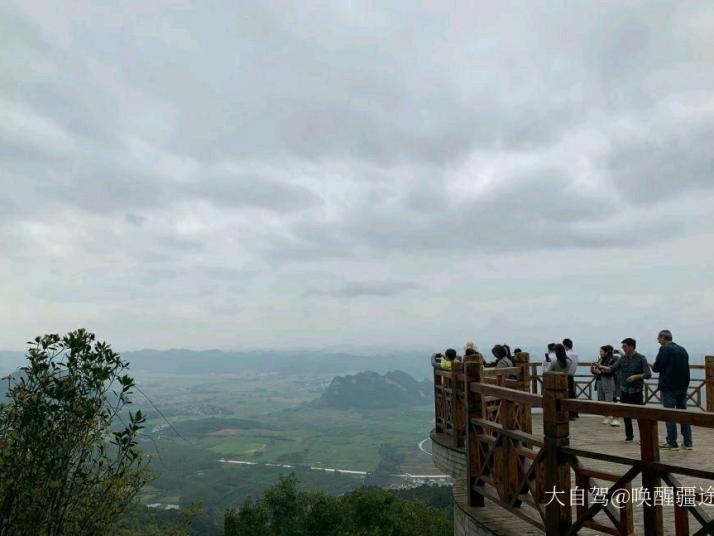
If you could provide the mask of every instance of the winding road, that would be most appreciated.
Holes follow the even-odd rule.
[[[217,462],[229,464],[250,465],[260,465],[270,467],[293,468],[293,465],[283,464],[266,463],[238,460],[230,460],[225,458],[221,458]],[[344,469],[327,468],[312,465],[308,465],[309,469],[313,470],[331,472],[361,476],[366,476],[368,473],[364,471],[360,471]],[[408,473],[404,474],[395,474],[394,476],[413,478],[425,478],[448,479],[449,475],[414,475]],[[418,443],[418,449],[431,457],[432,453],[424,449],[424,444],[431,439],[428,437]]]
[[[432,455],[431,452],[427,451],[423,448],[424,443],[430,440],[430,438],[425,438],[425,439],[421,441],[418,445],[418,449],[422,452],[431,456]]]

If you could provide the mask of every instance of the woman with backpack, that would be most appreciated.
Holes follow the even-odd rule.
[[[596,377],[595,388],[597,391],[599,401],[613,402],[617,389],[616,373],[609,371],[609,368],[615,363],[617,359],[614,355],[614,348],[610,345],[605,345],[600,348],[599,360],[591,367],[591,373]],[[616,417],[607,416],[602,422],[602,424],[608,424],[612,426],[620,426],[620,422]],[[607,367],[605,370],[600,367]]]

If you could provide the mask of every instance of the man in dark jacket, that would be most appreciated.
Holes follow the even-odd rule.
[[[597,365],[601,372],[612,372],[620,375],[623,381],[620,387],[620,402],[630,404],[644,405],[644,380],[651,378],[651,372],[646,357],[636,351],[637,342],[632,338],[627,338],[622,341],[623,358],[618,359],[611,367]],[[625,418],[625,442],[634,442],[634,433],[631,418]]]
[[[663,406],[667,408],[687,409],[687,396],[690,379],[689,358],[687,351],[682,347],[673,342],[672,333],[668,330],[661,330],[658,335],[658,341],[661,346],[653,367],[654,371],[659,373],[658,387],[661,393]],[[676,422],[667,422],[667,434],[666,443],[659,446],[663,449],[678,449]],[[684,441],[684,449],[693,450],[691,426],[687,424],[681,424],[681,431]]]

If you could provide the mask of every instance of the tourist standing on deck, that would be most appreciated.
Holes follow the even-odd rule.
[[[566,351],[566,355],[570,360],[571,364],[568,373],[568,395],[572,400],[577,398],[575,386],[575,376],[577,372],[578,362],[578,354],[573,351],[573,343],[571,339],[565,338],[562,343]],[[577,419],[579,416],[577,412],[571,410],[570,415],[570,420]]]
[[[471,358],[477,354],[478,350],[474,342],[472,341],[467,341],[464,346],[464,361],[468,360],[465,358]]]
[[[616,386],[615,391],[613,398],[613,402],[619,402],[620,400],[621,385],[623,384],[622,371],[623,370],[619,369],[615,372],[614,377]],[[624,354],[620,348],[616,348],[618,349],[614,349],[614,356],[615,360],[624,358]]]
[[[610,367],[615,363],[616,359],[613,352],[613,347],[610,345],[605,345],[600,348],[599,358],[592,368],[592,373],[596,376],[595,386],[598,396],[598,400],[612,403],[617,386],[615,377],[618,372],[606,371],[600,370],[599,366]],[[620,426],[620,422],[616,417],[606,416],[602,423],[614,426]]]
[[[547,347],[547,351],[544,358],[543,364],[543,370],[544,372],[548,371],[551,363],[556,359],[555,355],[555,351],[556,343],[549,343]]]
[[[636,351],[636,341],[632,338],[627,338],[622,341],[622,349],[624,353],[624,357],[618,360],[610,366],[597,366],[603,372],[620,372],[623,379],[620,389],[620,402],[630,404],[644,405],[644,380],[651,378],[651,371],[649,365],[645,356]],[[631,418],[624,418],[626,442],[632,442],[634,439],[634,435]]]
[[[659,332],[657,340],[661,346],[652,369],[659,374],[658,386],[661,393],[663,407],[687,410],[687,393],[690,380],[689,359],[688,353],[684,348],[673,342],[672,333],[668,330],[663,330]],[[667,435],[666,442],[659,447],[663,449],[678,449],[676,422],[667,422]],[[681,431],[684,442],[684,448],[689,450],[693,449],[691,426],[687,424],[681,424]]]
[[[491,362],[488,366],[499,368],[508,368],[514,366],[515,361],[511,355],[509,347],[506,345],[495,345],[492,349],[492,353],[495,358],[495,361]]]
[[[567,374],[570,368],[571,362],[567,355],[565,348],[562,344],[556,344],[554,351],[555,359],[549,364],[548,372],[554,372],[565,373]]]

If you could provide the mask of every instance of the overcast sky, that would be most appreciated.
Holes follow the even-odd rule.
[[[150,1],[41,3],[9,0],[0,9],[0,348],[19,349],[34,335],[85,326],[120,349],[181,347],[234,349],[347,345],[444,347],[472,339],[484,347],[498,341],[533,345],[571,335],[583,354],[629,335],[652,344],[658,328],[669,327],[683,344],[714,353],[714,4],[710,2],[336,2]]]

